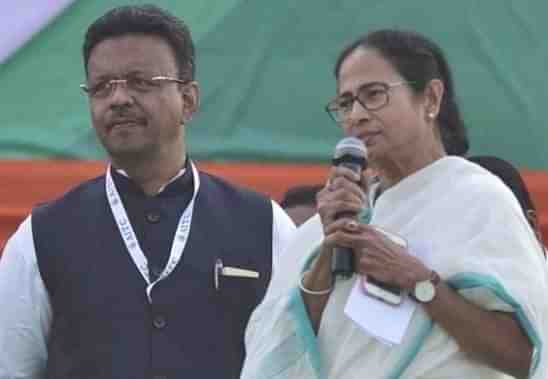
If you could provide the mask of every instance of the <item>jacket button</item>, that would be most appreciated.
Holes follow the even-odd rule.
[[[157,329],[162,329],[166,327],[167,326],[167,322],[164,316],[158,315],[159,316],[155,316],[153,320],[153,326]]]
[[[153,224],[159,222],[161,217],[159,212],[151,211],[147,213],[145,217],[148,222]]]

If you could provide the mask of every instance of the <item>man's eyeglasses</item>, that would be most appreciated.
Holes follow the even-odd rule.
[[[152,91],[161,86],[161,83],[169,82],[173,82],[181,84],[187,84],[188,82],[176,78],[165,76],[157,76],[147,79],[135,76],[136,77],[128,77],[124,79],[108,79],[91,85],[81,84],[79,87],[91,97],[98,99],[103,99],[108,97],[113,93],[116,86],[119,85],[124,85],[126,89],[135,93],[147,93]]]
[[[413,82],[400,81],[402,82],[391,83],[377,82],[367,83],[359,88],[356,95],[348,94],[344,94],[333,99],[326,105],[325,109],[332,119],[338,124],[347,120],[352,111],[355,100],[365,109],[371,111],[375,111],[381,109],[389,103],[389,91],[391,88],[412,83]]]

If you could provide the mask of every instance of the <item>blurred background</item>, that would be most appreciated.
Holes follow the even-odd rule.
[[[548,99],[548,43],[547,2],[536,0],[467,0],[453,1],[349,0],[277,1],[245,0],[151,0],[146,2],[163,7],[180,17],[190,26],[197,49],[197,76],[202,92],[202,108],[187,129],[188,144],[191,156],[202,168],[278,198],[290,185],[322,183],[335,143],[342,136],[324,111],[324,104],[334,95],[335,83],[332,72],[337,53],[350,41],[372,29],[387,27],[418,30],[439,43],[446,53],[454,73],[457,92],[471,142],[470,155],[493,155],[506,159],[521,169],[539,209],[544,231],[548,235],[548,131],[544,117]],[[141,1],[93,0],[19,0],[1,2],[0,18],[0,245],[35,204],[57,196],[79,181],[103,173],[105,156],[90,125],[86,98],[77,87],[85,78],[81,55],[83,37],[88,24],[116,5],[146,3]]]

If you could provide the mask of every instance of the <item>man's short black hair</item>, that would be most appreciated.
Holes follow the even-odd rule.
[[[92,51],[95,46],[106,39],[132,34],[156,35],[162,38],[170,45],[173,50],[177,65],[179,78],[185,80],[193,80],[195,75],[195,51],[189,28],[183,21],[166,11],[154,5],[133,5],[114,8],[95,21],[87,30],[83,47],[83,55],[86,74],[88,73],[88,62]]]
[[[301,185],[289,188],[284,195],[280,203],[281,207],[285,209],[290,208],[295,206],[306,205],[316,206],[316,194],[324,187],[321,185]]]

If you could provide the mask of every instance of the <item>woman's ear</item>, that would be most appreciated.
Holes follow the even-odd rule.
[[[432,121],[437,119],[440,110],[443,97],[444,93],[444,85],[442,81],[438,79],[432,79],[427,85],[424,91],[425,116],[427,121]]]

